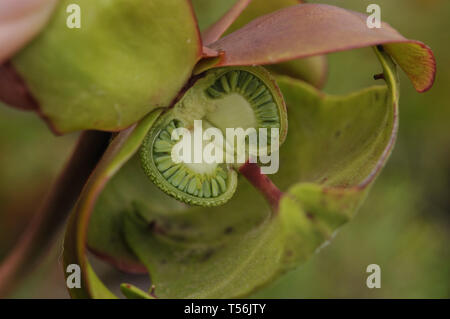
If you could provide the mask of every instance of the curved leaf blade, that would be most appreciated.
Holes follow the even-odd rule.
[[[268,278],[273,278],[278,271],[283,237],[276,222],[272,222],[268,217],[269,209],[262,200],[253,202],[253,209],[248,205],[242,205],[244,198],[240,195],[239,200],[234,198],[227,211],[221,211],[222,214],[226,213],[241,214],[244,229],[229,238],[221,232],[216,234],[207,240],[193,237],[190,233],[200,233],[199,226],[193,223],[189,223],[194,229],[181,233],[185,240],[180,240],[174,237],[156,232],[149,232],[148,224],[137,220],[129,215],[125,220],[124,230],[127,242],[139,258],[149,270],[152,283],[155,287],[155,295],[159,298],[226,298],[244,296],[266,282]],[[257,223],[244,223],[244,212],[250,215],[258,214],[255,207],[260,208],[259,212],[261,220]],[[243,194],[253,188],[247,184],[238,190]],[[208,214],[206,209],[194,212],[204,217]],[[232,224],[232,229],[239,229],[238,225]],[[241,210],[245,207],[252,211]],[[228,223],[220,226],[227,228]]]
[[[323,87],[327,77],[328,65],[326,56],[313,56],[315,57],[304,58],[275,64],[267,65],[267,68],[274,73],[282,75],[286,75],[303,80],[319,88]],[[274,12],[283,8],[296,5],[303,2],[298,0],[281,0],[275,1],[257,0],[253,0],[242,13],[227,31],[225,34],[229,34],[243,27],[250,22],[261,16]]]
[[[161,113],[161,110],[155,110],[145,118],[141,122],[118,134],[111,143],[85,186],[77,204],[70,217],[65,234],[63,259],[65,268],[70,264],[76,264],[81,267],[82,287],[69,289],[71,296],[75,298],[95,298],[99,296],[107,298],[112,296],[111,294],[96,275],[89,263],[86,256],[86,242],[87,230],[91,213],[98,196],[106,183],[119,169],[138,149],[150,127],[151,127]]]
[[[48,20],[56,4],[57,0],[34,0],[28,1],[4,0],[0,2],[0,43],[3,43],[0,47],[0,64],[4,63],[6,60],[16,52],[38,33]]]
[[[87,242],[89,250],[99,258],[112,264],[120,270],[130,273],[147,273],[147,269],[141,263],[130,249],[124,240],[123,227],[125,211],[130,212],[140,209],[140,205],[144,206],[144,209],[162,213],[165,211],[172,211],[176,212],[185,209],[185,205],[168,196],[164,193],[147,178],[143,173],[138,156],[133,156],[117,173],[112,180],[108,182],[98,199],[91,217],[87,237]]]
[[[136,286],[129,284],[123,284],[119,287],[121,288],[121,292],[129,299],[155,299],[154,297],[138,288]]]
[[[335,52],[377,45],[387,45],[387,50],[403,69],[409,77],[417,91],[423,92],[431,87],[435,79],[436,65],[434,56],[430,48],[418,41],[406,39],[389,25],[384,22],[381,29],[369,29],[366,24],[366,15],[328,5],[310,4],[302,4],[283,9],[256,19],[242,28],[208,46],[213,49],[224,51],[222,58],[216,66],[249,65],[273,64],[299,58],[303,58]]]
[[[15,107],[22,110],[31,111],[39,111],[39,106],[32,95],[30,94],[26,84],[10,63],[5,63],[0,66],[0,100],[4,102],[7,105]]]
[[[286,185],[288,189],[281,201],[279,215],[291,217],[285,222],[288,226],[285,257],[287,268],[293,267],[318,250],[333,237],[337,229],[352,218],[365,198],[371,185],[385,164],[391,152],[397,136],[398,124],[398,81],[394,64],[389,56],[375,49],[384,70],[384,74],[389,90],[382,87],[375,87],[347,97],[347,101],[335,104],[331,110],[327,106],[329,97],[323,96],[313,104],[311,109],[304,109],[296,102],[300,99],[307,100],[317,93],[298,90],[303,84],[288,78],[279,80],[280,86],[287,99],[287,104],[292,112],[300,112],[294,119],[302,118],[304,123],[293,123],[300,127],[287,143],[301,143],[312,156],[309,160],[297,150],[290,151],[288,156],[296,157],[295,161],[299,161],[306,166],[306,171],[294,171],[293,167],[284,169],[277,178],[288,183],[286,176],[294,175],[293,179],[300,179],[297,183]],[[310,123],[321,123],[326,128],[321,134],[314,134],[315,129]],[[319,163],[314,154],[323,158],[333,158],[332,162],[322,161],[325,165]],[[362,106],[356,102],[359,95],[366,95],[366,101],[360,100]],[[348,139],[350,148],[341,144],[342,139]],[[343,119],[340,109],[348,115]],[[325,117],[333,118],[332,123],[327,121]],[[360,116],[364,108],[367,116]],[[353,111],[347,107],[353,105]],[[354,134],[359,134],[355,139]],[[364,107],[370,104],[370,108]],[[369,127],[366,131],[363,127]]]
[[[281,76],[278,82],[286,98],[291,125],[286,141],[280,151],[281,170],[273,179],[284,193],[281,199],[278,212],[274,214],[262,196],[245,180],[241,179],[234,197],[226,205],[214,208],[188,207],[178,209],[158,207],[154,203],[159,201],[146,183],[144,174],[130,176],[129,171],[120,171],[105,188],[94,209],[91,227],[98,229],[102,220],[117,219],[122,226],[120,232],[125,238],[124,245],[147,267],[157,298],[228,298],[245,296],[276,278],[282,273],[298,265],[309,257],[331,238],[338,228],[350,220],[365,197],[372,183],[387,159],[396,136],[397,120],[396,116],[398,95],[395,67],[384,52],[380,55],[389,87],[381,86],[366,89],[348,96],[326,96],[304,82]],[[344,140],[331,150],[328,141],[336,141],[335,128],[327,129],[332,121],[342,128],[340,137]],[[116,230],[112,231],[104,230],[98,237],[105,236],[105,242],[120,240]],[[120,193],[127,193],[127,200],[108,203],[107,197],[111,198]],[[124,168],[129,165],[139,168],[139,162],[131,160]],[[148,190],[146,198],[135,188]],[[90,247],[97,245],[96,239],[91,237]],[[355,134],[361,134],[360,141],[354,139]],[[127,181],[132,177],[134,190]]]
[[[106,1],[77,0],[81,10],[81,28],[70,29],[65,25],[68,15],[65,8],[74,1],[68,0],[61,0],[58,5],[49,23],[42,33],[12,59],[12,63],[39,105],[41,113],[52,123],[52,128],[60,133],[86,129],[116,131],[126,128],[138,121],[155,108],[168,106],[188,80],[195,64],[202,56],[202,45],[196,21],[189,0],[126,1],[128,0]]]
[[[422,43],[414,40],[413,42],[405,44],[397,44],[395,43],[383,45],[384,49],[394,58],[396,62],[404,71],[412,82],[417,91],[421,93],[428,91],[433,86],[436,74],[436,61],[432,51],[429,47]]]
[[[266,66],[269,70],[277,74],[288,75],[292,77],[301,79],[319,88],[323,87],[327,78],[328,68],[327,58],[324,56],[314,56],[314,57],[299,59],[280,63]],[[285,7],[292,6],[302,2],[298,0],[282,0],[276,1],[252,0],[227,30],[224,34],[228,34],[239,29],[258,17],[271,13]],[[204,59],[199,62],[196,66],[194,72],[196,74],[200,73],[207,69],[212,67],[221,60],[220,58],[210,59],[216,57],[223,53],[210,49],[211,52],[206,51],[207,47],[204,47]],[[194,1],[197,13],[200,21],[214,14],[224,3],[220,1],[212,1],[208,2],[209,11],[195,1]],[[224,17],[233,12],[232,8],[226,13],[224,13]],[[209,27],[214,28],[214,24]]]

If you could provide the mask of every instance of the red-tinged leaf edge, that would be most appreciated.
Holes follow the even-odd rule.
[[[39,108],[36,99],[33,97],[28,89],[26,84],[20,76],[16,71],[11,63],[7,62],[0,66],[0,100],[4,102],[8,105],[16,106],[19,109],[29,111],[38,111]]]
[[[148,272],[144,265],[140,263],[133,263],[129,261],[121,260],[112,256],[106,254],[91,247],[91,246],[87,245],[88,250],[96,257],[112,265],[119,270],[125,273],[134,274],[138,275],[141,274],[147,274]]]
[[[222,17],[202,33],[203,44],[206,45],[210,44],[218,40],[237,18],[248,5],[252,0],[238,0]]]
[[[345,193],[359,193],[366,191],[380,173],[387,161],[392,151],[396,141],[398,133],[398,102],[399,98],[398,85],[398,77],[396,71],[396,66],[391,57],[384,51],[382,47],[375,47],[374,50],[383,68],[383,74],[379,77],[385,80],[391,91],[392,96],[393,110],[392,117],[393,125],[390,133],[390,137],[386,146],[372,171],[367,176],[363,181],[355,185],[339,186],[329,186],[323,187],[323,192],[330,194],[330,196],[341,196]],[[280,191],[277,187],[266,175],[262,174],[259,166],[255,164],[246,163],[239,169],[240,173],[246,177],[248,181],[254,185],[261,193],[271,206],[272,212],[276,214],[284,197],[292,197],[289,191],[284,192]]]
[[[110,134],[96,131],[86,131],[81,135],[73,152],[64,169],[52,187],[48,195],[40,209],[34,215],[28,226],[16,244],[11,250],[10,254],[4,259],[0,266],[0,296],[7,295],[27,272],[31,271],[33,267],[41,256],[50,246],[54,239],[56,234],[72,209],[76,202],[86,181],[108,145]]]
[[[224,53],[208,66],[212,67],[246,65],[262,65],[278,63],[295,59],[372,46],[382,45],[409,77],[418,92],[424,92],[430,89],[434,83],[436,71],[436,61],[432,50],[420,41],[407,39],[386,23],[379,29],[369,29],[366,24],[367,15],[329,5],[317,4],[301,4],[294,6],[288,7],[256,19],[240,29],[209,45],[210,48]]]
[[[383,68],[383,78],[392,92],[393,97],[393,126],[390,134],[390,138],[388,143],[377,163],[374,168],[366,178],[360,183],[353,188],[359,190],[364,190],[374,181],[379,174],[386,163],[393,149],[398,136],[399,122],[399,93],[398,89],[399,85],[399,81],[397,73],[395,72],[396,66],[389,54],[385,53],[382,47],[376,47],[374,50]]]
[[[366,191],[375,180],[382,170],[391,154],[398,136],[399,122],[399,108],[398,110],[399,93],[398,89],[399,85],[398,75],[396,71],[396,65],[390,55],[386,53],[382,47],[374,47],[375,53],[383,69],[383,72],[380,77],[384,80],[391,91],[392,96],[393,110],[392,117],[393,124],[388,142],[376,164],[372,171],[368,174],[366,178],[356,185],[338,186],[324,186],[322,191],[332,196],[342,197],[344,193],[360,193]],[[291,196],[288,192],[284,192],[279,200],[282,200],[283,196]]]
[[[8,61],[1,65],[0,66],[0,102],[4,102],[7,106],[24,111],[33,111],[44,121],[52,132],[56,135],[62,135],[62,134],[46,115],[43,113],[37,100],[32,94],[28,88],[28,86],[24,80],[9,61]]]
[[[89,221],[91,213],[99,195],[106,184],[125,163],[136,153],[144,138],[148,130],[161,113],[162,109],[157,109],[149,114],[140,122],[120,132],[112,141],[106,150],[83,189],[82,193],[74,210],[71,214],[67,227],[65,236],[64,245],[63,260],[64,268],[71,264],[78,264],[81,269],[81,275],[82,287],[69,289],[70,295],[74,298],[97,298],[98,295],[108,296],[109,292],[102,286],[97,290],[97,287],[93,287],[93,282],[102,285],[88,261],[86,254],[87,249],[86,242]],[[64,272],[66,276],[70,275]]]
[[[191,1],[192,0],[187,0],[188,5],[190,14],[193,18],[196,30],[197,35],[198,51],[198,55],[197,53],[198,58],[197,62],[199,61],[206,56],[208,56],[208,53],[213,54],[214,50],[210,50],[210,49],[203,46],[202,36],[200,30],[198,22],[193,5]]]
[[[268,66],[269,71],[276,73],[274,74],[286,75],[303,80],[313,85],[318,88],[323,88],[327,78],[328,72],[328,64],[326,56],[316,56],[309,58],[295,60],[282,63],[274,64]],[[268,14],[280,9],[302,3],[304,2],[300,0],[281,0],[277,1],[253,0],[226,31],[224,35],[229,34],[237,30],[253,20],[266,14]],[[197,67],[200,68],[201,64]]]
[[[436,68],[437,70],[436,61],[433,52],[430,47],[419,41],[410,41],[408,47],[409,53],[405,55],[402,51],[406,48],[401,44],[387,44],[383,45],[384,50],[389,53],[406,74],[413,84],[415,88],[419,93],[423,93],[431,89],[434,83],[436,76]]]
[[[64,265],[66,266],[71,263],[79,263],[82,267],[83,285],[84,289],[81,293],[75,289],[70,290],[71,295],[76,298],[90,298],[96,295],[89,290],[89,275],[98,280],[88,262],[86,256],[86,238],[90,215],[101,191],[106,184],[136,151],[139,144],[133,136],[144,136],[142,128],[139,132],[135,126],[120,133],[111,143],[94,172],[84,190],[77,206],[70,219],[66,234],[64,257]],[[394,123],[388,144],[374,169],[369,174],[364,181],[356,185],[337,187],[324,187],[322,192],[339,197],[344,193],[351,192],[359,193],[367,189],[377,176],[389,157],[396,139],[398,127],[398,94],[397,87],[398,79],[394,70],[395,66],[388,54],[380,51],[380,48],[374,48],[384,69],[384,78],[391,89],[393,100],[393,119]],[[292,195],[288,192],[281,193],[270,180],[260,173],[259,167],[245,166],[240,172],[262,192],[276,213],[280,203],[285,198]]]
[[[209,48],[205,46],[203,46],[202,50],[202,57],[203,59],[206,58],[218,57],[220,54],[220,52]]]
[[[5,61],[2,60],[0,66],[0,101],[11,107],[27,111],[35,111],[39,116],[47,125],[52,132],[56,135],[61,135],[67,133],[58,127],[57,123],[54,123],[50,117],[44,113],[37,98],[34,97],[30,91],[26,82],[16,70],[9,60]],[[197,57],[193,67],[198,62],[204,58],[210,58],[220,55],[217,51],[203,46],[202,43],[201,35],[194,9],[190,0],[184,0],[187,2],[189,9],[189,13],[194,21],[196,32],[197,53]],[[100,130],[111,132],[118,132],[132,125],[128,125],[125,127],[117,127],[117,129],[105,130],[98,128]],[[53,9],[52,5],[52,9],[49,13],[49,18]]]

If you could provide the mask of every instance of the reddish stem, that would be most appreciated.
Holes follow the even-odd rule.
[[[265,175],[261,173],[261,168],[255,163],[247,163],[240,167],[239,171],[242,175],[246,177],[247,179],[255,188],[259,190],[266,199],[274,212],[278,211],[279,202],[283,194],[271,180]]]

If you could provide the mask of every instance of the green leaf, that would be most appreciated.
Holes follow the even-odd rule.
[[[172,222],[166,226],[158,220],[153,221],[154,225],[162,224],[156,230],[150,231],[148,222],[144,222],[137,216],[129,215],[125,221],[124,230],[127,241],[137,255],[149,269],[152,282],[155,287],[155,295],[160,298],[220,298],[244,296],[278,273],[284,238],[278,223],[269,217],[269,208],[249,184],[245,183],[238,191],[239,195],[229,204],[214,210],[201,209],[189,212],[182,218],[183,222]],[[252,198],[253,204],[242,205],[247,198]],[[172,234],[171,228],[175,228]]]
[[[410,79],[417,91],[423,92],[429,89],[434,83],[436,71],[436,62],[433,53],[429,47],[419,41],[407,39],[385,22],[381,28],[367,29],[366,19],[367,15],[329,5],[313,4],[301,4],[279,10],[258,18],[236,31],[207,46],[211,49],[223,52],[216,66],[250,65],[263,65],[283,62],[295,59],[378,45],[385,45],[385,50],[394,58]]]
[[[123,294],[129,299],[155,299],[154,297],[138,288],[136,286],[129,284],[122,284],[120,287]]]
[[[63,260],[65,270],[69,264],[78,264],[81,268],[81,272],[82,284],[81,288],[74,288],[68,290],[73,298],[108,298],[113,296],[97,276],[87,260],[86,253],[86,245],[87,227],[89,223],[89,219],[98,196],[107,181],[112,178],[122,165],[128,161],[133,154],[137,151],[143,140],[147,132],[162,112],[161,110],[155,110],[147,116],[139,123],[134,125],[118,134],[113,140],[104,154],[85,186],[76,206],[69,219],[65,235]],[[66,276],[70,275],[65,272]]]
[[[86,129],[117,131],[125,128],[138,121],[155,108],[168,106],[188,80],[193,67],[201,56],[201,42],[196,22],[189,1],[185,0],[117,0],[113,1],[69,0],[60,0],[49,24],[39,36],[13,58],[12,62],[38,104],[43,117],[47,119],[54,130],[61,133]],[[66,21],[70,15],[65,9],[72,3],[79,4],[81,11],[81,28],[70,29],[66,25]]]
[[[146,210],[153,210],[159,213],[163,213],[168,210],[173,211],[182,211],[187,206],[168,196],[152,183],[144,173],[143,173],[138,156],[133,156],[118,172],[111,181],[107,184],[105,189],[100,195],[93,214],[90,221],[88,235],[88,244],[90,251],[99,257],[113,264],[118,268],[124,271],[132,273],[145,273],[146,270],[125,243],[123,236],[123,216],[125,211],[133,211],[137,205],[143,205]]]
[[[107,185],[95,205],[89,231],[89,247],[107,251],[110,259],[120,260],[125,254],[134,262],[142,262],[148,270],[158,298],[222,298],[241,297],[270,282],[289,269],[298,266],[332,238],[338,228],[351,219],[366,196],[370,186],[388,158],[396,137],[398,92],[395,66],[387,54],[376,51],[381,61],[388,86],[376,86],[345,96],[327,96],[306,83],[287,77],[279,77],[278,82],[287,102],[290,122],[289,132],[285,143],[280,150],[280,171],[272,179],[283,192],[278,212],[273,212],[260,194],[244,179],[240,180],[235,196],[225,205],[213,208],[178,206],[172,199],[150,187],[136,159],[131,159]],[[114,220],[114,229],[108,229],[107,219]],[[116,257],[114,253],[118,241],[122,241]]]
[[[94,271],[89,263],[86,264],[87,268],[87,272],[88,272],[87,278],[89,278],[89,290],[92,295],[90,296],[94,299],[117,299],[117,298],[103,283],[98,277]],[[80,296],[83,298],[86,296]]]

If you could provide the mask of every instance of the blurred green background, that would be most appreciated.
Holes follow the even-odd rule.
[[[417,94],[405,76],[401,75],[400,124],[399,138],[391,158],[355,219],[340,230],[332,242],[300,267],[254,295],[259,298],[450,298],[450,292],[450,120],[450,44],[449,40],[450,18],[450,0],[333,0],[327,1],[308,1],[314,3],[326,3],[365,13],[370,2],[381,5],[383,20],[389,23],[406,37],[423,41],[433,49],[438,63],[436,84],[429,93]],[[17,111],[0,105],[0,260],[20,235],[46,191],[68,157],[78,134],[55,137],[34,114]],[[373,75],[381,71],[371,48],[329,55],[329,78],[324,90],[329,93],[346,93],[374,84]],[[12,297],[67,298],[60,259],[62,241],[58,241],[35,272],[24,280]],[[366,267],[370,264],[381,265],[381,289],[368,289],[366,285]],[[221,14],[231,1],[224,1],[220,7],[212,11],[210,21]],[[115,277],[111,269],[105,269],[106,276]],[[210,5],[214,0],[203,0],[204,5]]]

